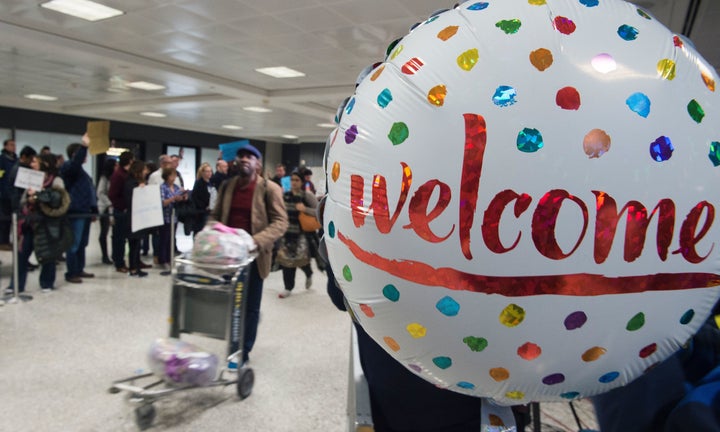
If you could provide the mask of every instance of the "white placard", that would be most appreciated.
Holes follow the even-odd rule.
[[[41,190],[43,187],[44,178],[45,174],[43,171],[38,171],[31,169],[23,167],[18,167],[18,172],[13,186],[20,188],[27,189],[31,188],[37,191]]]
[[[164,221],[163,218],[160,185],[147,185],[143,187],[137,187],[133,190],[132,203],[131,226],[131,231],[134,232],[147,228],[163,225]]]

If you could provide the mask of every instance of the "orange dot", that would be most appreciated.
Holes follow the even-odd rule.
[[[332,179],[335,183],[337,181],[340,175],[340,166],[339,162],[334,162],[332,169],[331,176],[332,174]]]
[[[500,382],[509,379],[510,375],[508,370],[504,368],[500,367],[496,368],[494,368],[490,369],[489,373],[490,375],[495,381]]]
[[[588,362],[596,361],[603,355],[608,351],[604,348],[600,347],[594,347],[587,350],[581,357],[583,361]]]
[[[370,79],[372,80],[370,81],[375,81],[381,74],[383,71],[385,67],[386,66],[381,66],[373,73]]]
[[[365,304],[361,304],[360,307],[362,311],[367,317],[371,318],[375,317],[375,314],[372,308],[369,306]]]
[[[715,81],[712,76],[707,72],[702,70],[701,74],[703,81],[708,89],[713,92],[715,91]]]
[[[444,41],[446,41],[452,37],[457,33],[459,27],[457,26],[448,26],[439,32],[437,35],[438,38]]]
[[[489,422],[491,426],[500,427],[504,427],[505,425],[502,419],[498,416],[494,414],[490,414],[489,417]]]
[[[544,48],[540,48],[531,52],[529,57],[532,65],[537,69],[542,72],[551,66],[553,62],[552,52]]]
[[[400,350],[400,346],[392,337],[386,336],[383,339],[384,341],[390,349],[396,352]]]

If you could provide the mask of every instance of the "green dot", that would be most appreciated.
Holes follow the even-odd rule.
[[[703,109],[697,101],[693,99],[688,103],[687,108],[689,114],[694,121],[699,124],[702,120],[704,118],[705,114]]]
[[[720,166],[720,142],[716,141],[712,141],[710,145],[709,155],[708,156],[712,162],[715,167]]]
[[[507,34],[514,34],[518,32],[521,26],[521,21],[517,19],[512,19],[510,20],[502,20],[496,23],[495,27],[496,26]]]
[[[397,302],[399,300],[400,294],[396,287],[391,284],[387,284],[383,289],[383,295],[389,300],[393,302]]]
[[[398,145],[403,143],[409,136],[409,130],[406,124],[402,122],[395,122],[392,127],[388,136],[393,145]]]
[[[463,343],[465,343],[472,351],[476,352],[480,352],[484,350],[488,345],[488,341],[484,338],[480,337],[468,336],[463,339]]]
[[[690,323],[694,317],[695,313],[693,309],[688,309],[683,315],[680,320],[680,324],[686,325]]]
[[[434,357],[432,361],[438,368],[442,369],[446,369],[452,366],[452,362],[451,358],[442,356],[438,357]]]
[[[634,331],[638,330],[644,326],[645,322],[645,318],[644,313],[641,312],[637,314],[628,322],[626,329],[629,331]]]
[[[348,265],[345,265],[343,268],[343,277],[344,277],[346,281],[351,282],[352,280],[352,273]]]

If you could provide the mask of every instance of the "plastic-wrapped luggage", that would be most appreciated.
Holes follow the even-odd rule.
[[[220,223],[215,223],[198,232],[193,243],[192,256],[192,260],[199,263],[218,264],[231,264],[245,261],[249,256],[249,250],[253,247],[254,242],[250,234],[243,230],[229,227]]]
[[[148,353],[148,360],[150,368],[154,374],[160,377],[168,384],[175,385],[205,386],[213,382],[217,374],[219,361],[216,355],[202,351],[199,347],[175,338],[160,338],[153,342]]]

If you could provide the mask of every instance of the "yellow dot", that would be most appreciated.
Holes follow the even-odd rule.
[[[479,59],[479,54],[478,49],[474,48],[464,52],[458,56],[457,61],[458,66],[462,69],[466,71],[472,70],[477,63]]]
[[[416,323],[412,323],[407,326],[407,330],[412,337],[417,339],[425,337],[427,332],[427,329],[420,324]]]
[[[505,394],[507,398],[515,400],[521,400],[525,397],[523,392],[519,391],[510,391]]]
[[[546,4],[546,0],[528,0],[528,2],[530,5],[541,6]]]
[[[390,349],[396,352],[400,350],[400,346],[392,337],[386,336],[383,339]]]
[[[500,367],[496,368],[494,368],[490,369],[489,374],[495,381],[500,382],[509,379],[510,375],[508,370],[504,368]]]
[[[393,60],[403,51],[404,47],[403,45],[398,45],[400,46],[396,47],[391,55],[391,60]]]
[[[657,70],[661,77],[668,80],[673,80],[676,75],[676,65],[674,61],[670,59],[663,59],[658,62],[657,66]]]
[[[514,327],[522,323],[525,317],[525,312],[523,308],[515,304],[510,304],[502,311],[499,317],[500,323],[508,327]]]

